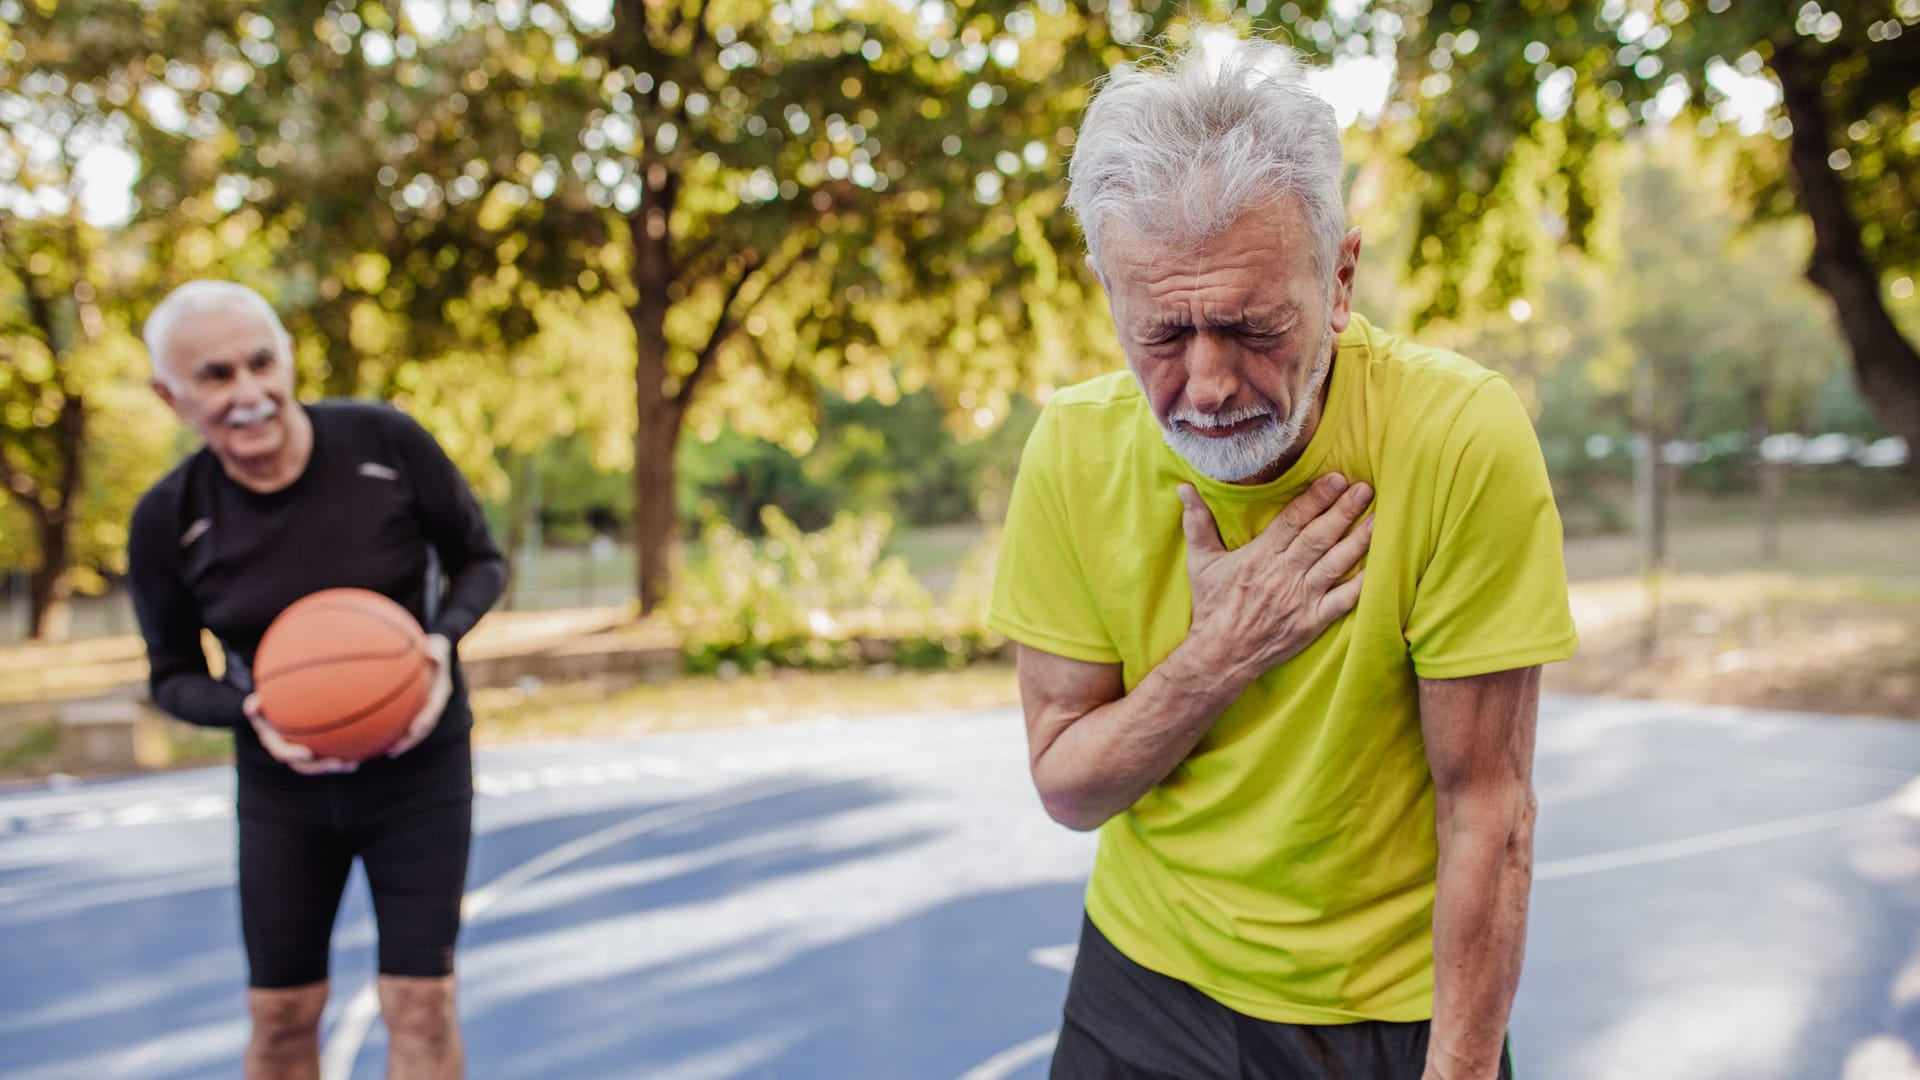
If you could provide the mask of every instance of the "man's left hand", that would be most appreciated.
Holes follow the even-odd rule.
[[[436,668],[427,701],[421,712],[411,721],[405,732],[385,753],[390,757],[396,757],[415,747],[429,735],[437,725],[451,697],[451,643],[444,635],[430,633],[425,640],[425,647]]]

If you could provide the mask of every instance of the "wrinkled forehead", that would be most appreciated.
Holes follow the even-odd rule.
[[[246,304],[235,302],[219,304],[181,313],[169,331],[163,349],[166,365],[177,375],[188,375],[208,365],[242,363],[264,350],[284,359],[284,343],[275,325],[261,313]]]
[[[1116,218],[1104,224],[1099,268],[1103,277],[1127,283],[1160,278],[1226,274],[1245,275],[1269,286],[1297,278],[1306,281],[1317,280],[1313,233],[1293,200],[1285,199],[1249,211],[1228,223],[1203,229],[1177,221],[1143,223]]]
[[[1154,317],[1157,311],[1188,326],[1200,321],[1240,322],[1255,317],[1271,321],[1287,311],[1303,308],[1324,292],[1305,229],[1294,229],[1284,215],[1248,215],[1220,233],[1199,239],[1158,237],[1132,229],[1114,234],[1102,256],[1102,276],[1117,312],[1128,320]]]

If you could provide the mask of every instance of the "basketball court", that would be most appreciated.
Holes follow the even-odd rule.
[[[734,730],[482,753],[461,1000],[472,1076],[990,1080],[1042,1077],[1071,958],[1094,840],[1051,824],[1030,789],[1017,713],[993,711]],[[1544,707],[1537,778],[1542,805],[1529,958],[1513,1026],[1516,1064],[1528,1080],[1920,1078],[1920,725],[1599,700],[1550,699]],[[231,773],[216,770],[0,794],[0,1075],[13,1079],[231,1077],[246,1033],[232,868]],[[372,924],[356,880],[337,927],[326,1071],[331,1079],[380,1077],[384,1036],[371,1008]]]

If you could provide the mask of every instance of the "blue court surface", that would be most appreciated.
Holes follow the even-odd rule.
[[[470,1075],[480,1078],[1030,1078],[1044,1076],[1095,842],[1048,822],[1028,784],[1020,718],[1007,710],[733,730],[482,753],[476,843],[460,967]],[[1920,724],[1580,699],[1550,699],[1544,707],[1536,778],[1542,803],[1529,953],[1512,1032],[1516,1064],[1526,1080],[1835,1080],[1920,1076]],[[246,1028],[232,865],[231,774],[219,769],[0,794],[0,1076],[23,1079],[234,1077]],[[326,1067],[329,1078],[381,1076],[385,1045],[370,996],[373,927],[357,879],[337,926]]]

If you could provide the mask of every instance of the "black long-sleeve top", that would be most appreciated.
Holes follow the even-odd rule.
[[[405,414],[383,404],[331,400],[306,407],[313,429],[312,457],[302,474],[284,490],[261,494],[237,484],[203,446],[143,495],[133,514],[129,538],[130,586],[149,657],[151,699],[167,713],[193,723],[234,728],[239,765],[283,769],[262,747],[243,713],[255,649],[274,617],[297,599],[321,589],[352,586],[377,591],[402,604],[427,630],[457,642],[499,597],[506,581],[507,563],[492,539],[471,488],[431,435]],[[467,739],[472,717],[456,659],[453,694],[435,732],[405,760],[433,746]],[[202,627],[214,633],[228,657],[224,678],[213,678],[201,645]]]

